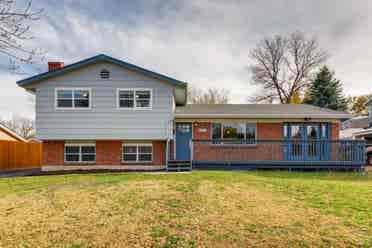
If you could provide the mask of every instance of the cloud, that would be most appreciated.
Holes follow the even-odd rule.
[[[311,1],[297,0],[253,1],[193,0],[184,1],[172,0],[102,1],[97,0],[85,1],[35,1],[35,7],[45,8],[46,17],[33,29],[37,38],[31,45],[44,47],[48,52],[47,59],[60,60],[70,63],[100,53],[105,53],[124,60],[188,82],[201,88],[212,87],[229,88],[232,94],[233,102],[238,103],[246,101],[247,97],[254,94],[257,89],[250,84],[250,76],[247,70],[249,64],[248,53],[262,37],[278,34],[284,34],[299,30],[317,37],[323,47],[329,51],[332,56],[328,62],[336,72],[336,76],[343,81],[346,94],[361,94],[371,91],[369,84],[372,80],[370,70],[372,54],[370,47],[372,43],[372,27],[369,23],[372,7],[366,0],[323,0]],[[5,71],[1,71],[2,76],[7,79],[3,84],[3,93],[10,96],[7,100],[10,107],[6,107],[2,97],[0,112],[13,112],[30,113],[24,91],[15,85],[16,77],[11,76]],[[16,95],[17,101],[12,100]]]

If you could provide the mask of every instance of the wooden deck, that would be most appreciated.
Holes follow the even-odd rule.
[[[362,140],[252,140],[209,140],[193,139],[191,146],[191,153],[192,169],[209,170],[207,169],[220,170],[240,170],[263,169],[288,169],[311,170],[343,170],[362,171],[366,160],[365,149],[365,142]]]

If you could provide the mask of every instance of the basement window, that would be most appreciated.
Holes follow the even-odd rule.
[[[133,163],[142,162],[152,162],[152,144],[123,144],[123,154],[122,158],[123,162],[135,162]]]
[[[74,143],[70,144],[66,143],[65,146],[64,155],[66,164],[67,163],[75,163],[73,162],[80,163],[94,163],[96,159],[96,151],[95,144],[76,144]]]
[[[110,72],[106,69],[104,69],[100,71],[100,75],[101,79],[109,79],[110,77]]]

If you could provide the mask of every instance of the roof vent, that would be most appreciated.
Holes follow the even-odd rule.
[[[101,69],[100,75],[101,79],[109,79],[110,77],[110,72],[108,70],[104,69],[102,71]]]
[[[64,62],[48,62],[48,71],[51,71],[59,69],[64,67]]]

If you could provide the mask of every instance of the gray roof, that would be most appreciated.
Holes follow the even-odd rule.
[[[104,54],[100,54],[80,61],[63,67],[62,68],[35,75],[28,78],[17,81],[18,85],[22,86],[33,83],[59,75],[79,68],[84,66],[98,62],[109,62],[130,70],[138,72],[151,77],[165,81],[174,85],[175,86],[179,86],[186,87],[187,83],[175,79],[152,71],[146,69],[135,65],[109,56]]]
[[[185,106],[176,107],[175,114],[176,118],[279,118],[277,119],[286,118],[315,118],[338,119],[347,119],[351,118],[351,115],[345,112],[337,111],[304,104],[188,104]]]
[[[348,120],[343,122],[342,125],[342,129],[346,129],[350,128],[354,129],[355,128],[368,128],[369,126],[369,117],[367,116],[356,116],[358,117],[354,117]]]

